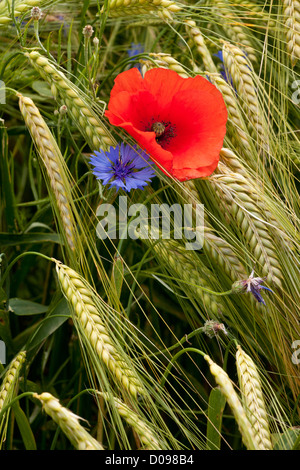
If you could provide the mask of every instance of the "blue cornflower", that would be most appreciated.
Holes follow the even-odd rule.
[[[135,56],[144,52],[144,48],[140,43],[136,44],[135,43],[131,43],[131,48],[127,50],[127,55],[128,53],[129,58],[134,58],[130,61],[134,61],[135,60],[134,57]],[[142,64],[137,63],[132,67],[137,68],[141,73],[142,66],[140,65]]]
[[[248,279],[235,282],[232,287],[233,292],[251,292],[255,298],[258,302],[264,304],[262,305],[266,305],[266,304],[260,292],[262,289],[267,290],[271,292],[273,292],[272,290],[260,284],[264,283],[264,278],[256,277],[254,277],[254,270],[253,270],[250,275]]]
[[[118,189],[123,189],[128,192],[132,189],[143,189],[155,175],[152,165],[152,163],[146,153],[136,147],[121,143],[116,146],[116,148],[111,147],[109,151],[95,151],[89,163],[94,166],[93,173],[97,179],[101,180],[104,185],[110,184],[110,188],[115,187]]]
[[[136,44],[135,43],[131,43],[131,48],[127,50],[127,53],[130,58],[135,56],[144,52],[144,48],[140,43]]]

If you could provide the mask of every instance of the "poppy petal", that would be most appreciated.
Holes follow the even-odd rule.
[[[144,89],[143,77],[137,68],[132,68],[122,73],[118,74],[114,81],[114,86],[111,91],[111,98],[118,94],[118,93],[126,91],[131,94],[131,93],[135,93],[140,90]]]
[[[116,78],[107,110],[105,114],[112,125],[121,127],[129,133],[138,143],[141,147],[147,151],[152,159],[165,173],[175,177],[182,181],[195,178],[209,176],[217,166],[226,131],[227,111],[222,95],[216,87],[204,78],[199,76],[187,78],[180,77],[176,72],[166,69],[157,68],[147,71],[144,78],[137,70],[132,69],[122,73]],[[152,130],[153,123],[161,123],[165,129],[163,134],[156,135]]]

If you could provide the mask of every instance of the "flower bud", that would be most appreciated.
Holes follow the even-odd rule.
[[[37,7],[33,7],[31,11],[31,18],[35,21],[39,21],[41,19],[42,15],[42,11],[39,7],[35,6]]]
[[[87,38],[92,36],[94,32],[94,30],[92,26],[90,25],[86,25],[83,29],[83,31],[82,32],[85,37],[87,37]]]
[[[59,110],[59,113],[62,115],[66,114],[68,109],[66,105],[62,105]]]
[[[223,323],[219,323],[218,321],[213,320],[209,320],[205,322],[204,327],[204,332],[207,336],[212,337],[216,336],[220,331],[224,331],[222,332],[227,335],[227,332],[225,327]]]

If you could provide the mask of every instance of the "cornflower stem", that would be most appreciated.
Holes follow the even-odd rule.
[[[85,65],[84,69],[82,73],[85,74],[86,72],[90,88],[94,96],[94,99],[96,99],[95,92],[92,81],[91,76],[91,74],[90,65],[93,59],[93,55],[91,58],[90,55],[91,37],[90,37],[86,35],[84,37],[84,65]]]
[[[180,346],[186,342],[187,342],[193,337],[206,331],[206,327],[199,327],[190,333],[185,335],[177,342],[171,346],[155,353],[149,354],[148,353],[147,358],[149,357],[156,356],[160,354],[164,354],[173,350]],[[227,336],[229,337],[230,335],[230,340],[234,341],[236,345],[237,343],[236,339],[232,336],[232,335],[227,332]]]
[[[37,41],[39,45],[39,46],[42,50],[50,59],[54,61],[55,60],[52,55],[51,55],[49,51],[46,50],[44,46],[40,40],[39,35],[39,20],[33,20],[34,29],[34,33]]]
[[[16,29],[18,34],[18,38],[22,47],[24,46],[22,38],[22,36],[19,24],[16,20],[15,17],[15,0],[12,0],[12,10],[11,12],[13,23]]]
[[[198,349],[190,347],[181,350],[173,356],[165,370],[160,382],[161,387],[164,387],[166,381],[171,369],[173,366],[173,365],[183,353],[193,352],[199,354],[204,357],[207,355],[202,351]]]
[[[205,327],[200,327],[198,328],[190,333],[190,334],[183,336],[182,339],[168,348],[166,348],[163,350],[158,351],[158,352],[147,355],[147,359],[149,357],[155,356],[169,352],[183,344],[189,340],[196,335],[204,332],[205,331]]]

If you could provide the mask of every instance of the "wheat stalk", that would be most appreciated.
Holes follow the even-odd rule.
[[[260,377],[257,369],[251,357],[246,354],[238,344],[236,355],[236,361],[239,383],[247,416],[250,422],[257,441],[259,449],[264,450],[271,450],[272,446],[268,420],[267,414],[265,406]]]
[[[248,450],[258,450],[259,448],[251,423],[248,418],[240,400],[232,384],[230,379],[227,374],[222,368],[212,361],[208,355],[205,355],[204,358],[209,364],[211,374],[215,377],[216,382],[219,386],[222,393],[226,398],[227,402],[231,409],[233,413],[241,434],[244,443]]]
[[[207,219],[206,213],[204,216],[204,227],[203,250],[208,259],[212,261],[216,264],[229,276],[232,281],[239,279],[245,279],[247,276],[246,270],[234,252],[230,244],[226,240],[215,234],[213,228]],[[185,200],[187,199],[195,208],[195,204],[200,203],[199,198],[199,194],[195,186],[194,182],[191,180],[182,183],[182,190],[181,191]]]
[[[68,244],[71,249],[75,250],[75,241],[74,237],[75,229],[75,223],[67,193],[65,188],[66,183],[63,177],[63,165],[62,167],[63,158],[56,142],[51,132],[33,101],[29,98],[17,93],[19,100],[19,106],[23,117],[27,126],[48,174],[52,190],[55,197]]]
[[[232,217],[247,241],[250,250],[261,269],[263,274],[267,277],[268,282],[273,283],[281,287],[283,278],[280,264],[278,260],[276,248],[266,222],[265,217],[255,199],[258,195],[253,192],[251,187],[245,178],[240,174],[228,171],[226,174],[216,174],[209,178],[224,205],[222,205],[223,209],[230,212]]]
[[[166,68],[177,72],[180,77],[188,79],[189,75],[181,64],[169,54],[165,53],[148,53],[152,60],[144,61],[146,60],[140,60],[140,63],[144,65],[142,70],[143,74],[148,70],[156,66],[157,67]]]
[[[56,264],[56,269],[61,288],[73,311],[75,324],[83,332],[88,343],[98,357],[107,367],[120,384],[135,397],[139,394],[144,393],[139,380],[129,361],[125,362],[118,351],[116,346],[111,336],[100,315],[99,308],[96,303],[92,288],[83,280],[79,274],[66,265],[54,260]]]
[[[186,30],[188,35],[192,40],[196,44],[197,50],[201,57],[204,65],[205,70],[210,71],[208,72],[216,73],[217,71],[216,65],[215,65],[210,52],[205,43],[204,38],[200,30],[197,26],[194,20],[189,19],[184,21],[184,23],[186,26]]]
[[[232,142],[238,147],[241,153],[249,164],[254,166],[257,163],[253,161],[253,145],[238,102],[235,91],[233,89],[218,73],[207,73],[210,80],[219,90],[222,94],[228,113],[228,117],[227,130]]]
[[[8,369],[5,374],[3,381],[0,388],[0,412],[8,403],[14,392],[19,375],[20,370],[26,358],[26,351],[21,351],[11,362]]]
[[[143,14],[152,12],[153,11],[157,11],[163,17],[167,19],[172,19],[172,13],[176,13],[180,11],[183,7],[176,2],[168,0],[110,0],[108,4],[109,11],[109,16],[114,17]],[[102,7],[102,12],[104,11]]]
[[[238,47],[224,41],[223,48],[223,57],[226,73],[230,76],[237,91],[239,99],[244,110],[246,116],[249,116],[249,130],[255,142],[267,149],[269,148],[268,138],[266,130],[267,128],[262,110],[258,98],[257,88],[254,81],[255,74],[251,64],[243,51]]]
[[[199,257],[196,261],[189,251],[185,250],[177,241],[161,239],[159,242],[153,243],[152,248],[157,255],[166,265],[167,270],[171,272],[175,277],[182,280],[185,286],[185,292],[189,289],[193,293],[193,297],[202,307],[208,314],[210,318],[214,317],[218,318],[224,309],[224,306],[220,300],[212,294],[205,292],[202,288],[214,291],[210,282],[216,281],[212,273],[201,261]]]
[[[287,30],[286,34],[287,40],[287,50],[290,56],[292,65],[295,66],[300,57],[300,2],[297,0],[283,0],[283,13],[285,20],[285,26]]]
[[[44,410],[59,426],[75,448],[78,450],[104,450],[101,444],[89,434],[83,426],[79,422],[80,417],[71,412],[71,411],[60,404],[59,400],[49,393],[45,392],[41,394],[33,393],[32,396],[40,401]]]
[[[51,86],[52,92],[57,99],[58,93],[67,107],[68,113],[72,118],[74,123],[89,145],[91,149],[100,149],[106,150],[111,146],[115,146],[116,142],[106,127],[102,122],[95,112],[91,109],[81,91],[68,79],[64,73],[59,70],[51,63],[49,59],[43,56],[36,51],[31,51],[33,52],[25,53],[34,67],[40,74]]]
[[[147,450],[163,450],[163,444],[159,440],[154,434],[152,430],[149,426],[136,412],[123,402],[119,398],[111,396],[105,393],[99,394],[108,401],[112,402],[119,414],[133,429],[137,434],[141,442]]]

